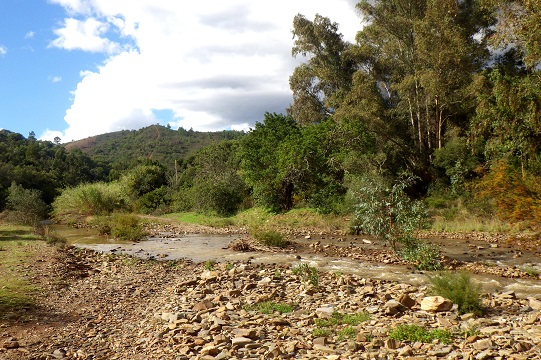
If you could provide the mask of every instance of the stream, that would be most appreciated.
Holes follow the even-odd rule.
[[[374,263],[345,258],[325,256],[304,251],[292,253],[255,251],[251,252],[237,252],[227,248],[230,242],[236,239],[238,235],[185,235],[181,236],[164,233],[162,237],[152,237],[145,241],[133,242],[114,241],[98,235],[92,229],[77,229],[66,227],[57,227],[57,231],[75,246],[105,253],[127,254],[145,259],[154,259],[162,261],[185,259],[189,259],[195,262],[215,261],[220,262],[248,262],[294,266],[300,263],[306,263],[319,269],[334,272],[350,273],[369,278],[403,282],[415,285],[424,285],[428,283],[426,273],[415,271],[405,265]],[[483,241],[456,239],[430,239],[430,242],[438,244],[443,254],[461,261],[480,261],[493,266],[511,266],[541,273],[541,265],[539,253],[519,251],[506,244],[489,244]],[[514,291],[518,297],[538,297],[541,293],[541,280],[532,278],[522,279],[500,277],[486,274],[473,274],[473,278],[479,282],[484,292],[505,291]],[[322,244],[353,245],[363,249],[383,249],[381,241],[359,237],[348,237],[339,242],[332,238],[299,238],[294,241],[301,245],[309,245],[317,240]]]

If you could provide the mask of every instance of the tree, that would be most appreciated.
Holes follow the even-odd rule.
[[[305,124],[321,121],[333,113],[340,105],[342,97],[348,92],[351,86],[352,76],[355,70],[355,63],[349,55],[351,45],[342,39],[342,35],[338,31],[338,24],[332,22],[327,18],[317,14],[313,22],[298,14],[293,20],[293,33],[295,40],[292,52],[294,57],[301,55],[309,60],[296,68],[290,78],[290,87],[293,93],[293,102],[287,111],[298,123]]]
[[[246,182],[252,189],[252,194],[256,203],[274,211],[287,210],[291,209],[293,205],[293,194],[300,175],[298,169],[287,159],[293,152],[300,136],[300,130],[292,117],[274,113],[265,113],[264,123],[256,123],[255,127],[240,142],[241,169]]]
[[[19,185],[13,182],[8,190],[7,207],[10,211],[10,218],[14,221],[21,224],[36,226],[38,222],[46,217],[47,213],[47,206],[41,198],[41,194],[40,191],[33,189],[26,189]]]

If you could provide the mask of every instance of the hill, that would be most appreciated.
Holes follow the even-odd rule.
[[[110,164],[115,169],[125,169],[141,159],[148,159],[158,161],[170,169],[174,168],[175,161],[185,159],[202,148],[217,142],[237,139],[243,136],[245,132],[226,130],[219,132],[198,132],[181,128],[175,130],[159,125],[153,125],[137,130],[126,130],[98,135],[65,144],[66,150],[79,149],[97,162]]]

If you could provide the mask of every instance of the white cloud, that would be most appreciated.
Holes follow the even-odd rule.
[[[0,56],[2,56],[6,54],[7,54],[8,49],[7,48],[6,46],[2,45],[0,45]]]
[[[63,27],[53,31],[58,37],[49,44],[49,47],[54,47],[69,50],[80,50],[92,52],[101,52],[112,53],[119,49],[120,45],[102,36],[109,30],[109,23],[99,21],[92,17],[84,20],[80,20],[73,18],[68,18],[64,20]]]
[[[34,37],[35,35],[36,34],[32,31],[30,31],[25,34],[25,39],[30,39]]]
[[[291,101],[288,79],[298,61],[291,57],[293,16],[300,13],[312,20],[317,12],[339,23],[347,40],[353,40],[360,23],[351,0],[337,0],[326,3],[315,2],[311,0],[278,0],[271,2],[236,0],[187,2],[174,0],[134,0],[125,2],[108,0],[49,0],[64,7],[70,16],[55,33],[57,37],[51,45],[62,49],[109,53],[107,60],[96,70],[81,69],[81,80],[73,92],[73,103],[64,116],[68,126],[61,138],[70,140],[122,129],[132,129],[159,122],[155,111],[170,110],[175,118],[162,122],[196,130],[247,129],[262,118],[265,111],[284,112]]]
[[[62,81],[62,77],[60,76],[52,76],[50,79],[51,82],[53,83],[57,83]]]

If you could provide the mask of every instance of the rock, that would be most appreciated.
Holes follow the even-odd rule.
[[[416,300],[412,299],[406,292],[399,297],[398,302],[406,307],[411,309],[413,307],[417,304]]]
[[[16,349],[20,346],[18,341],[14,340],[8,340],[3,343],[3,348],[6,349]]]
[[[63,359],[67,357],[66,354],[67,354],[66,350],[62,349],[56,349],[52,354],[53,357],[57,359]]]
[[[232,345],[234,346],[243,347],[249,344],[253,343],[253,340],[245,337],[236,337],[232,339]]]
[[[431,312],[437,312],[448,311],[452,309],[453,304],[451,301],[440,296],[430,296],[422,299],[421,304],[421,310]]]
[[[530,297],[528,298],[529,302],[529,305],[532,309],[537,310],[541,310],[541,301],[535,298]]]
[[[473,344],[474,349],[482,351],[490,348],[493,346],[493,343],[491,339],[481,339],[483,340],[479,340],[474,343]]]
[[[317,316],[323,318],[330,318],[335,311],[335,308],[333,307],[320,307],[322,308],[317,308],[316,311],[315,310]]]
[[[325,337],[318,337],[313,340],[313,344],[315,345],[316,344],[323,345],[327,345],[327,338]]]
[[[391,349],[394,350],[400,348],[402,345],[400,341],[395,339],[386,339],[385,342],[385,346],[387,349]]]
[[[207,310],[214,307],[214,304],[211,302],[207,300],[205,300],[195,304],[192,309],[197,312],[200,311]]]
[[[328,346],[319,344],[315,344],[313,348],[314,350],[322,352],[331,354],[335,354],[337,351],[334,349]]]
[[[252,339],[256,339],[257,337],[257,335],[256,330],[250,329],[244,329],[236,328],[232,330],[232,333],[237,337],[243,337]]]
[[[405,312],[408,308],[399,302],[395,300],[390,300],[386,302],[384,306],[386,315],[394,315],[400,312]]]

